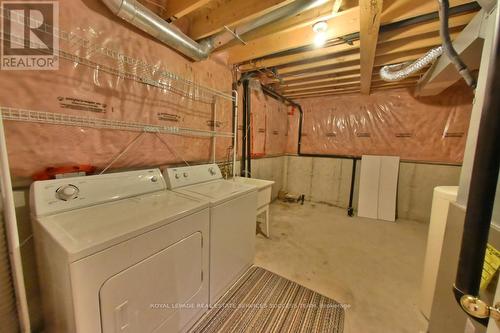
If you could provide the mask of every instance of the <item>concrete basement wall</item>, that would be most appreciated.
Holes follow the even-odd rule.
[[[286,160],[286,180],[284,189],[293,193],[305,194],[307,200],[329,204],[347,209],[348,203],[353,160],[347,159],[319,157],[288,156]],[[400,165],[397,201],[397,214],[398,218],[408,219],[428,223],[430,216],[432,197],[434,187],[446,185],[458,185],[461,167],[456,166],[403,162]],[[356,173],[353,206],[357,208],[359,182],[360,162],[358,161]]]

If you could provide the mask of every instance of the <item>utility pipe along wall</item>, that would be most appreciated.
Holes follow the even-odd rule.
[[[485,97],[484,109],[481,115],[468,197],[460,255],[455,283],[453,289],[458,303],[460,304],[464,295],[478,296],[486,249],[494,205],[500,165],[500,140],[498,134],[500,130],[500,97],[496,90],[500,83],[500,34],[496,31],[493,50],[491,58],[493,62],[490,73],[491,80]],[[473,315],[472,317],[483,324],[487,324],[488,318],[479,318]],[[461,307],[466,310],[465,306]]]

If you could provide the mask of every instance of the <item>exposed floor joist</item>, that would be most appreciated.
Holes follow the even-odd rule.
[[[339,82],[331,84],[316,85],[312,86],[302,87],[297,88],[293,87],[289,89],[283,89],[281,92],[284,94],[312,91],[320,89],[340,87],[343,87],[351,85],[357,86],[361,83],[359,78],[355,78],[353,79],[347,80],[343,82]],[[378,75],[374,75],[371,80],[371,82],[376,83],[385,83]],[[422,75],[416,74],[409,77],[414,81],[418,80],[418,78]]]
[[[285,93],[284,96],[289,97],[293,97],[305,95],[314,95],[320,93],[340,91],[351,90],[355,90],[360,91],[359,83],[350,86],[346,86],[334,88],[326,88],[320,89],[313,91],[299,92],[295,92]],[[373,88],[376,89],[383,87],[398,87],[413,84],[413,85],[417,82],[417,78],[409,78],[399,82],[388,82],[380,81],[373,85]]]
[[[383,0],[360,0],[360,66],[361,78],[360,87],[361,93],[365,94],[369,94],[370,90],[373,67],[376,51],[378,38]]]
[[[298,87],[310,85],[315,84],[319,84],[327,82],[333,82],[340,81],[344,79],[358,78],[359,80],[360,74],[356,71],[352,71],[352,73],[347,73],[343,75],[329,77],[323,78],[318,78],[309,80],[294,82],[286,84],[282,84],[281,87],[284,89],[290,87]]]
[[[294,99],[305,98],[310,98],[326,96],[345,94],[352,93],[360,93],[360,89],[358,85],[358,87],[353,87],[342,89],[337,89],[320,91],[307,93],[284,95],[288,98]],[[376,86],[373,87],[373,92],[381,90],[395,89],[406,88],[414,88],[417,81],[410,81],[406,83],[391,84]]]
[[[251,63],[245,64],[239,66],[240,71],[244,72],[251,71],[256,69],[273,67],[286,64],[309,60],[315,58],[333,55],[337,53],[359,49],[359,41],[354,41],[352,45],[346,43],[342,43],[337,45],[329,46],[324,48],[314,49],[294,54],[277,57],[270,58],[266,59],[261,59]]]
[[[235,39],[215,50],[213,54],[222,61],[237,65],[241,73],[253,72],[277,92],[291,94],[316,92],[323,95],[325,90],[359,90],[364,93],[379,89],[399,86],[394,83],[381,82],[378,74],[379,68],[384,65],[415,60],[433,47],[441,44],[439,33],[438,6],[436,0],[325,0],[319,6],[269,23],[240,36],[242,40]],[[171,7],[176,14],[165,14],[181,18],[175,22],[192,38],[198,40],[227,29],[235,29],[280,7],[290,4],[295,0],[188,0],[184,1],[170,0],[159,0],[158,4],[166,4],[164,10]],[[469,23],[479,8],[476,2],[468,0],[450,0],[451,12],[449,23],[452,39]],[[311,26],[323,19],[328,24],[326,45],[318,48],[313,46],[315,34]]]
[[[440,27],[439,19],[408,26],[393,30],[380,33],[379,38],[379,43],[391,41],[400,39],[419,35],[424,34],[431,32],[438,32]],[[449,20],[449,29],[458,28],[462,28],[469,23],[476,13],[477,12],[470,12],[459,15],[451,16]]]
[[[294,16],[278,20],[274,23],[268,24],[260,28],[242,35],[241,38],[246,42],[265,37],[277,33],[282,33],[290,32],[303,27],[311,27],[313,23],[317,22],[319,20],[327,20],[336,14],[332,14],[332,6],[334,5],[334,1],[330,0],[325,2],[323,5],[306,11]],[[235,46],[241,45],[241,41],[234,40],[234,41],[225,45],[217,50],[215,51],[218,52],[228,49],[230,49]]]
[[[398,42],[397,44],[392,42],[388,45],[380,45],[381,51],[377,50],[376,54],[374,54],[374,59],[370,67],[372,70],[374,65],[384,65],[394,63],[389,60],[384,62],[386,60],[376,60],[379,59],[391,59],[383,56],[394,54],[399,54],[404,55],[405,53],[412,54],[416,50],[428,49],[440,44],[441,40],[439,36],[431,36],[427,38],[412,40]],[[309,70],[324,69],[329,66],[340,66],[349,63],[361,61],[360,53],[352,53],[348,54],[342,54],[325,60],[306,62],[308,63],[283,68],[279,69],[279,74],[284,76]],[[452,37],[456,36],[456,33],[452,33]],[[361,62],[361,70],[363,66]],[[372,71],[370,70],[370,76]]]
[[[310,49],[291,54],[281,56],[259,59],[239,66],[239,69],[243,72],[251,71],[256,69],[265,68],[269,68],[277,66],[281,66],[307,60],[313,61],[313,59],[328,56],[333,56],[337,53],[345,51],[351,51],[359,48],[359,41],[353,41],[353,45],[344,43],[317,49]],[[410,38],[417,40],[421,37],[425,38],[429,33],[439,37],[439,20],[434,20],[416,25],[410,25],[402,28],[380,33],[379,38],[379,44],[382,43]],[[449,27],[452,32],[459,32],[473,17],[476,12],[468,12],[458,15],[452,16],[449,21]]]
[[[203,6],[208,4],[211,0],[167,0],[164,5],[162,13],[163,17],[168,18],[173,18],[171,17],[179,18],[188,14]]]
[[[289,4],[293,0],[261,0],[257,1],[241,0],[230,0],[219,5],[203,9],[193,13],[184,19],[190,20],[189,36],[196,40],[206,37],[224,29],[224,26],[233,27],[241,23],[250,21],[256,18],[280,7]]]
[[[310,25],[291,30],[279,32],[249,41],[244,45],[238,45],[224,51],[230,64],[235,64],[264,56],[274,53],[308,45],[314,40],[314,33]],[[335,29],[328,29],[327,34],[327,39],[332,39],[357,32],[359,24],[358,7],[341,12],[326,22],[331,26],[335,26]]]

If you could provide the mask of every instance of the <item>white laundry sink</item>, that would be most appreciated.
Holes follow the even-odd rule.
[[[254,178],[236,177],[235,176],[234,180],[241,183],[257,187],[258,191],[257,209],[260,210],[264,206],[269,204],[271,200],[271,195],[272,185],[276,182]]]
[[[257,187],[258,191],[257,204],[257,216],[265,213],[264,218],[265,229],[264,233],[268,238],[270,237],[269,224],[269,206],[271,199],[271,195],[272,185],[276,182],[272,181],[264,180],[252,178],[239,177],[235,177],[234,181],[252,186]]]

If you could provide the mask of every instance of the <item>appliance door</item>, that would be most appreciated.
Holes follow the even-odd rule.
[[[126,332],[179,332],[199,310],[199,304],[204,301],[197,296],[203,282],[202,259],[202,234],[197,232],[142,261],[117,274],[106,281],[100,291],[100,303],[103,333]]]
[[[247,194],[225,202],[212,208],[211,211],[210,234],[210,304],[215,303],[253,263],[255,244],[257,192],[254,191]]]
[[[143,234],[72,263],[70,269],[73,309],[75,317],[76,333],[131,332],[181,332],[190,327],[206,311],[209,300],[209,209],[198,212]],[[190,309],[170,309],[163,305],[169,303],[194,303],[206,305]]]

